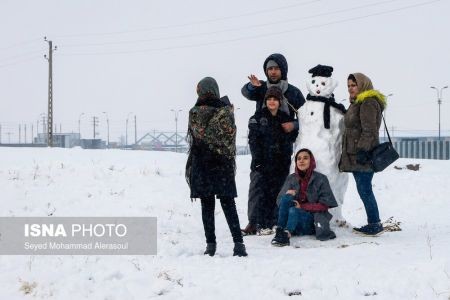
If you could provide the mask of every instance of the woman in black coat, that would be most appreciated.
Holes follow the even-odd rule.
[[[220,100],[218,84],[212,77],[206,77],[198,83],[197,88],[198,99],[195,105],[189,112],[188,137],[190,145],[190,151],[186,169],[186,178],[191,190],[191,198],[201,198],[202,216],[207,245],[205,253],[213,257],[216,250],[216,243],[214,213],[215,207],[215,197],[219,198],[235,244],[233,256],[247,256],[246,250],[243,241],[234,198],[237,196],[235,178],[235,149],[236,127],[234,121],[233,107]]]

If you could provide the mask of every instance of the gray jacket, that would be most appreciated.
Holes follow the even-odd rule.
[[[311,203],[321,203],[326,205],[330,208],[337,207],[338,205],[332,191],[327,176],[313,170],[307,190],[307,200]],[[330,220],[332,219],[332,215],[327,211],[325,212],[319,212],[313,213],[314,217],[315,230],[316,238],[323,241],[334,238],[336,237],[334,233],[330,228]],[[287,177],[283,186],[281,189],[277,198],[277,204],[279,205],[282,196],[286,194],[287,191],[291,189],[296,190],[298,196],[300,189],[298,175],[294,173]]]

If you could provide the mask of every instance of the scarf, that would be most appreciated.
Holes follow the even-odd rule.
[[[300,188],[299,195],[299,202],[302,203],[307,202],[307,188],[313,172],[316,167],[316,164],[314,156],[310,152],[310,164],[309,168],[305,171],[302,171],[298,169],[297,164],[295,167],[295,172],[299,181]],[[295,157],[295,165],[296,163],[298,154],[304,150],[305,149],[300,149],[297,153]]]
[[[344,114],[345,114],[346,110],[343,104],[339,104],[335,102],[334,95],[333,93],[330,98],[328,98],[321,96],[313,96],[309,94],[308,94],[306,98],[307,100],[314,101],[323,102],[325,105],[323,114],[324,126],[326,129],[330,129],[330,106],[332,106],[340,111]]]

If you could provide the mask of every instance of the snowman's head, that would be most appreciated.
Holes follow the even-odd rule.
[[[310,96],[319,96],[323,97],[328,98],[332,96],[334,90],[338,84],[332,77],[331,79],[331,75],[333,68],[329,66],[317,65],[317,66],[309,70],[309,73],[312,73],[312,78],[307,81],[307,86]]]

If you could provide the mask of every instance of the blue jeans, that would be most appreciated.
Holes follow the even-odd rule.
[[[375,173],[371,172],[352,172],[355,179],[358,193],[365,207],[366,215],[367,213],[367,219],[369,224],[376,223],[380,222],[378,206],[374,195],[372,189],[372,179]]]
[[[279,211],[278,220],[277,226],[283,228],[287,229],[291,234],[296,235],[311,235],[315,233],[314,220],[313,214],[304,210],[295,207],[293,201],[293,196],[288,194],[282,196],[279,207]]]

